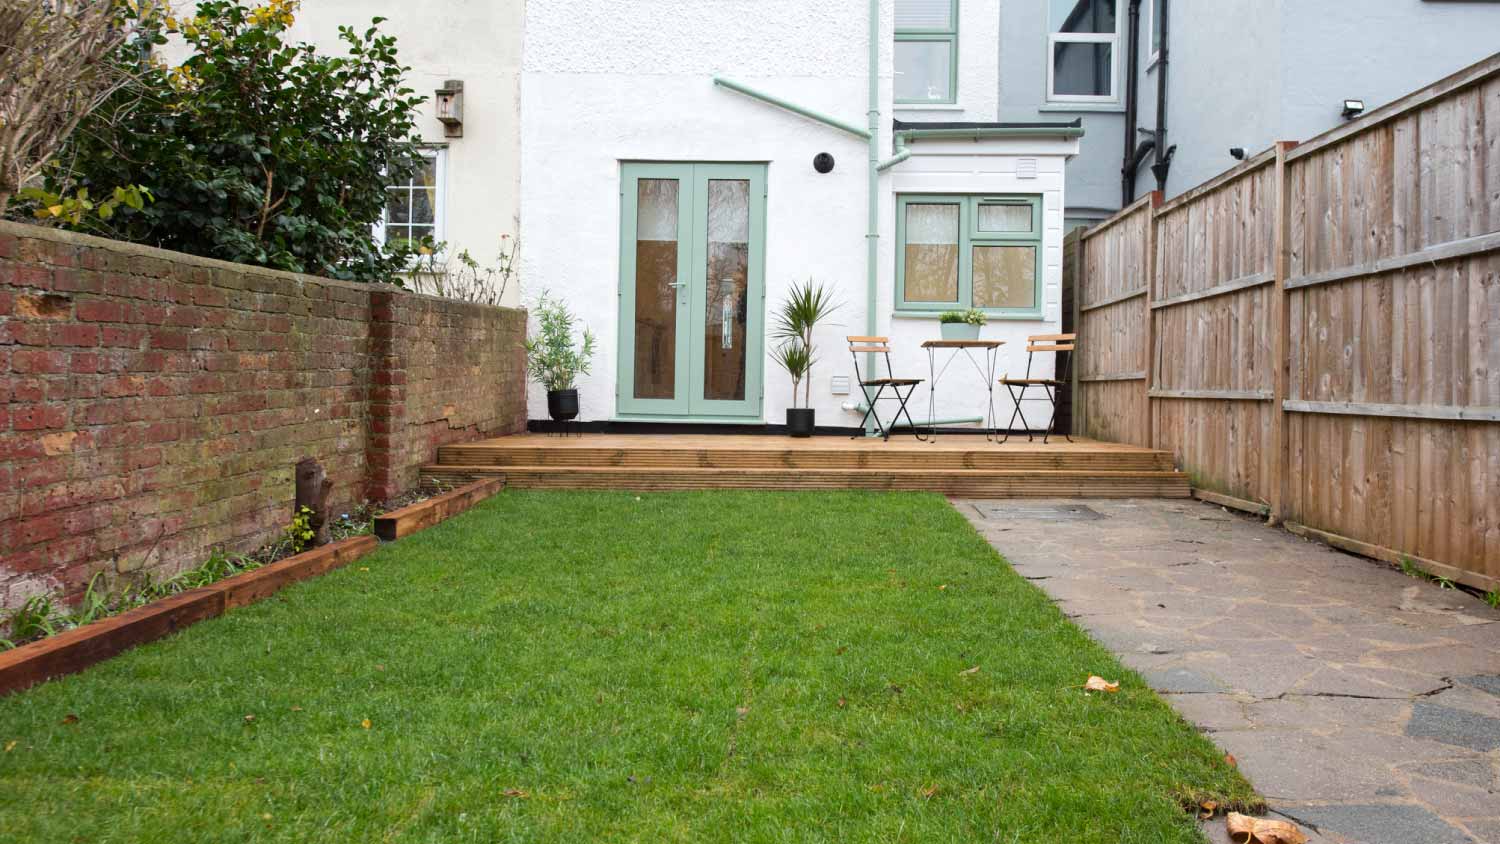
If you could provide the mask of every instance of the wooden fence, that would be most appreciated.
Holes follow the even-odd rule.
[[[1071,265],[1079,340],[1074,428],[1088,436],[1171,449],[1204,498],[1264,513],[1290,529],[1357,552],[1394,561],[1407,556],[1431,572],[1486,589],[1500,588],[1500,53],[1305,144],[1284,142],[1167,203],[1154,193],[1065,244],[1065,268]]]

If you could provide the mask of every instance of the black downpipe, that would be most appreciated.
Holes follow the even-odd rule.
[[[1157,181],[1157,190],[1165,194],[1167,179],[1176,145],[1168,147],[1165,143],[1167,127],[1168,93],[1167,79],[1169,60],[1169,30],[1170,16],[1168,12],[1169,0],[1157,0],[1153,13],[1161,16],[1159,58],[1157,65],[1157,91],[1156,126],[1153,134],[1155,157],[1152,171]]]
[[[1122,208],[1134,201],[1136,170],[1141,157],[1136,150],[1135,138],[1137,119],[1139,43],[1140,0],[1130,0],[1129,6],[1125,90],[1125,109],[1123,137],[1122,178]]]

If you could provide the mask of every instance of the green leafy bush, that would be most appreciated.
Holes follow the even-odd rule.
[[[371,232],[386,202],[385,186],[416,173],[415,115],[422,98],[404,85],[395,39],[378,31],[379,17],[362,33],[343,26],[339,31],[347,56],[320,55],[312,45],[285,42],[297,0],[274,0],[253,9],[235,0],[202,0],[191,19],[127,11],[133,35],[112,56],[137,82],[118,91],[84,119],[46,175],[45,191],[52,196],[111,195],[119,185],[138,185],[154,199],[139,206],[127,201],[111,214],[81,220],[79,226],[99,234],[237,262],[353,280],[390,281],[410,263],[409,245],[377,245]],[[193,53],[179,65],[168,65],[155,50],[170,34],[180,38]]]
[[[957,323],[984,326],[987,322],[987,318],[983,311],[973,308],[965,310],[956,310],[943,312],[939,316],[940,323],[947,324],[953,324]]]

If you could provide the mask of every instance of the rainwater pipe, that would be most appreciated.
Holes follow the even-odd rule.
[[[961,424],[978,424],[986,421],[980,416],[967,417],[939,418],[931,420],[930,424],[934,426],[943,426]],[[867,401],[847,401],[841,404],[842,409],[849,412],[864,414],[870,409]],[[907,423],[901,422],[887,426],[892,428],[903,427],[914,427]],[[918,420],[918,427],[925,427],[928,423],[922,420]]]

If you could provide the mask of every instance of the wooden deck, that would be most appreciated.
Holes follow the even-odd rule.
[[[927,444],[906,436],[889,440],[818,437],[805,439],[752,435],[587,435],[565,438],[526,434],[439,448],[438,463],[422,468],[423,482],[453,484],[500,476],[513,488],[665,490],[688,489],[837,489],[920,490],[975,497],[1188,497],[1189,479],[1174,468],[1170,453],[1135,446],[1056,438],[1048,444],[1014,439],[1005,444],[988,443],[979,435],[949,435]]]

